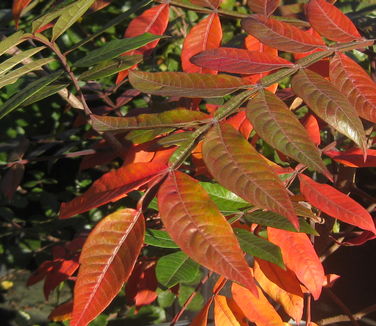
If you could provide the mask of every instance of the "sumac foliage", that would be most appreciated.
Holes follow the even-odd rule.
[[[56,321],[70,319],[70,325],[85,326],[108,309],[110,318],[136,318],[145,305],[168,309],[176,300],[182,307],[171,323],[176,323],[186,309],[198,311],[191,325],[205,325],[212,315],[215,325],[286,325],[293,322],[312,321],[311,308],[329,285],[323,263],[332,245],[359,244],[375,238],[374,208],[371,195],[364,195],[344,169],[376,167],[373,124],[376,120],[376,85],[367,67],[375,64],[373,41],[365,37],[333,1],[309,0],[304,4],[271,0],[228,1],[210,0],[130,1],[131,7],[90,34],[86,29],[101,13],[117,12],[115,2],[87,0],[57,2],[54,6],[13,0],[13,17],[19,29],[0,41],[0,88],[27,83],[1,104],[0,117],[4,118],[17,109],[32,112],[31,108],[48,97],[61,96],[74,119],[65,126],[85,129],[81,136],[82,152],[70,153],[66,157],[85,155],[80,170],[96,172],[96,179],[86,191],[75,191],[76,197],[62,196],[58,218],[74,223],[76,216],[87,219],[93,212],[105,212],[96,225],[88,223],[92,229],[81,247],[55,252],[52,260],[45,261],[30,278],[29,285],[44,279],[46,297],[62,282],[74,283],[73,300],[57,307],[50,317]],[[23,188],[17,188],[38,147],[31,153],[22,147],[11,156],[1,188],[8,198]],[[219,280],[204,302],[200,288],[219,276]],[[44,10],[32,20],[22,16],[24,10],[37,11]],[[116,296],[122,308],[110,306]],[[69,47],[65,40],[70,38],[77,39]],[[316,230],[317,222],[326,225]],[[45,157],[53,163],[56,157]],[[119,33],[109,34],[116,27]],[[226,283],[229,290],[221,292]]]

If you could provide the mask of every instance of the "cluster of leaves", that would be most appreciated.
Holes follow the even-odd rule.
[[[111,212],[101,219],[88,236],[78,232],[72,241],[53,246],[53,259],[43,262],[29,280],[29,285],[45,279],[44,291],[46,298],[62,281],[74,282],[73,299],[57,307],[50,317],[56,321],[70,320],[71,326],[85,326],[104,311],[125,286],[125,302],[136,311],[158,299],[162,307],[169,307],[178,295],[182,308],[171,323],[176,322],[187,307],[198,308],[203,298],[190,286],[197,285],[198,290],[215,273],[220,275],[210,297],[191,324],[206,325],[210,308],[213,303],[215,325],[284,325],[291,318],[299,323],[304,317],[304,293],[318,301],[323,288],[331,286],[334,276],[326,274],[312,241],[319,235],[313,226],[318,222],[332,227],[334,219],[353,226],[340,240],[349,245],[362,244],[376,236],[375,222],[364,205],[372,205],[365,196],[363,206],[344,192],[359,191],[349,179],[351,189],[343,189],[341,167],[363,168],[376,166],[372,124],[376,122],[376,84],[356,59],[367,52],[373,53],[373,41],[361,35],[351,20],[333,4],[324,0],[312,0],[296,7],[306,20],[289,15],[281,0],[249,0],[247,6],[235,6],[236,1],[198,0],[144,1],[117,15],[100,28],[62,52],[64,36],[76,37],[72,30],[87,11],[87,19],[111,8],[110,1],[81,0],[46,5],[43,13],[0,42],[0,53],[12,56],[0,63],[0,88],[27,81],[16,93],[5,100],[0,109],[1,119],[17,109],[26,111],[36,103],[57,94],[72,108],[78,111],[73,125],[85,128],[83,151],[66,154],[71,157],[84,155],[80,169],[108,169],[82,194],[61,204],[58,217],[63,221],[108,204]],[[2,180],[5,195],[11,200],[21,180],[28,160],[23,160],[29,144],[24,140],[10,157],[9,168]],[[128,19],[135,11],[153,4],[129,22],[122,38],[106,37],[106,32]],[[33,9],[33,1],[14,0],[13,15],[18,27],[21,14]],[[222,17],[237,21],[238,26],[223,24]],[[229,295],[221,292],[227,283],[231,283]],[[311,319],[308,299],[306,320]],[[156,60],[160,71],[151,71]],[[179,40],[165,38],[166,32]],[[120,309],[118,317],[128,314]],[[164,55],[158,60],[159,47]],[[187,21],[194,25],[187,31]],[[205,14],[201,20],[197,13]]]

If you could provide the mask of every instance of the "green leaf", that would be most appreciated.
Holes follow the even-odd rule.
[[[160,230],[147,229],[145,235],[145,244],[163,248],[179,248],[179,247],[170,237],[167,232]]]
[[[6,51],[24,41],[26,39],[22,39],[22,37],[24,34],[24,32],[23,31],[19,31],[11,35],[2,41],[0,43],[0,55],[4,54]]]
[[[22,104],[23,108],[24,107],[39,101],[48,97],[55,94],[69,85],[68,83],[63,84],[59,83],[60,84],[55,84],[49,85],[43,88]]]
[[[187,300],[195,290],[193,289],[195,288],[183,285],[179,287],[179,292],[178,301],[180,306],[183,306]],[[203,296],[199,293],[196,293],[192,300],[187,307],[187,310],[192,311],[198,311],[202,308],[204,304],[204,300]]]
[[[183,144],[186,140],[188,138],[192,137],[193,132],[191,131],[184,131],[186,132],[174,133],[158,139],[156,141],[156,146],[168,147],[173,146],[177,146]]]
[[[62,8],[55,10],[44,15],[40,17],[32,22],[32,33],[34,33],[40,28],[51,22],[53,20],[60,16],[63,11],[73,6],[75,4],[73,3],[70,4]]]
[[[173,72],[157,72],[155,73],[139,71],[130,71],[129,76],[129,80],[133,87],[143,92],[163,96],[178,96],[195,98],[220,97],[233,93],[237,90],[250,87],[247,83],[240,78],[223,74],[214,75],[210,74],[193,73]]]
[[[31,83],[8,100],[4,104],[0,109],[0,119],[20,106],[29,99],[35,94],[59,78],[63,74],[62,70],[54,73],[41,78]]]
[[[306,130],[301,124],[293,112],[291,112],[285,103],[272,93],[266,90],[260,92],[248,102],[246,114],[258,135],[273,147],[288,156],[314,170],[322,173],[331,179],[331,176],[325,165],[321,159],[321,153],[315,145],[310,139]]]
[[[255,235],[247,230],[238,228],[234,228],[234,232],[236,236],[243,251],[250,255],[263,259],[284,268],[284,265],[280,248],[268,241]]]
[[[261,211],[257,211],[247,214],[247,213],[243,215],[244,220],[248,223],[253,223],[258,224],[264,226],[269,226],[280,229],[288,231],[297,232],[289,222],[282,216],[273,212]],[[312,228],[303,218],[299,218],[300,232],[314,235],[318,235],[317,231]]]
[[[95,0],[80,0],[75,2],[70,6],[68,6],[62,10],[57,21],[54,26],[52,32],[52,41],[54,41],[61,35],[69,28],[88,10]]]
[[[24,60],[39,52],[46,47],[42,46],[38,47],[21,52],[13,56],[2,63],[0,65],[0,76],[4,74],[15,66],[20,63]]]
[[[305,68],[292,77],[292,87],[296,94],[304,100],[309,107],[311,109],[322,119],[339,132],[343,134],[352,140],[365,152],[367,148],[365,132],[361,121],[356,111],[345,96],[341,93],[328,81],[318,74]]]
[[[94,129],[101,132],[106,131],[113,131],[120,132],[141,129],[170,128],[188,127],[192,126],[210,117],[203,112],[184,109],[175,109],[158,113],[142,114],[131,117],[116,117],[92,115],[91,117]]]
[[[181,251],[161,257],[158,261],[156,267],[156,276],[158,281],[165,287],[170,288],[177,284],[182,283],[186,283],[190,282],[194,280],[197,273],[199,273],[199,265],[191,259]]]
[[[135,37],[113,40],[107,43],[101,47],[92,51],[87,55],[74,63],[73,66],[78,67],[88,67],[96,64],[103,61],[113,59],[119,56],[124,53],[141,47],[155,40],[162,38],[163,36],[147,33],[143,34]]]
[[[119,59],[104,62],[100,64],[95,66],[90,70],[85,72],[79,76],[79,79],[85,81],[98,79],[110,76],[120,71],[125,70],[130,68],[136,64],[142,61],[142,55],[133,55],[131,56],[126,56]]]
[[[165,290],[167,291],[160,291],[158,294],[158,305],[163,308],[167,308],[171,306],[175,300],[175,295],[169,290]]]
[[[4,75],[0,77],[0,88],[4,87],[4,86],[15,83],[19,78],[32,71],[38,70],[39,69],[44,65],[45,65],[54,61],[54,59],[52,58],[44,58],[32,62],[23,66]]]
[[[141,144],[149,141],[152,140],[159,135],[164,134],[166,134],[173,131],[175,129],[173,128],[158,128],[154,129],[138,130],[133,130],[129,131],[125,137],[125,139],[135,144]]]
[[[234,193],[228,190],[220,185],[215,183],[205,182],[200,182],[201,186],[206,190],[211,198],[217,206],[220,211],[225,212],[235,212],[243,208],[252,206],[249,203]]]

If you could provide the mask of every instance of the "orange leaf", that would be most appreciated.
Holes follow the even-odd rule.
[[[22,12],[28,5],[32,0],[13,0],[12,12],[14,20],[15,20],[16,28],[18,28],[19,21],[20,15],[21,17]]]
[[[166,169],[166,165],[160,162],[149,162],[145,163],[134,163],[126,165],[116,170],[107,173],[93,183],[93,185],[82,195],[69,202],[61,204],[60,213],[60,218],[68,218],[105,204],[109,202],[117,200],[123,197],[129,192],[137,189],[148,182],[161,172]]]
[[[233,282],[231,290],[233,298],[248,319],[253,322],[258,326],[283,326],[283,322],[281,318],[265,296],[259,287],[257,287],[258,293],[258,298],[253,295],[249,290]]]
[[[198,181],[181,172],[171,172],[160,188],[158,194],[160,214],[167,231],[171,237],[188,256],[209,269],[231,280],[233,280],[245,285],[250,290],[255,291],[255,284],[236,238],[230,225]]]
[[[192,3],[198,6],[207,7],[214,9],[218,8],[222,0],[188,0]]]
[[[209,313],[210,306],[213,300],[213,297],[211,297],[207,302],[203,308],[201,310],[195,317],[190,325],[191,326],[207,326],[208,313]]]
[[[310,0],[306,7],[306,13],[309,21],[313,28],[326,38],[340,42],[349,42],[362,38],[352,21],[337,8],[333,5],[324,0]]]
[[[69,301],[64,303],[58,306],[49,314],[48,319],[55,322],[62,322],[68,320],[70,320],[72,316],[73,305],[73,301],[71,300]]]
[[[303,119],[302,123],[306,130],[311,141],[316,145],[320,145],[321,141],[320,129],[317,118],[312,114],[311,113],[307,113],[305,117]]]
[[[241,310],[237,305],[233,299],[220,295],[216,295],[214,298],[215,307],[214,305],[214,318],[216,326],[247,326],[248,323],[244,314]]]
[[[295,273],[300,282],[304,284],[313,296],[316,301],[320,296],[325,275],[324,272],[323,267],[317,255],[311,242],[306,234],[286,231],[268,227],[268,240],[281,248],[283,260],[286,266]]]
[[[301,193],[302,193],[307,201],[314,206],[327,214],[344,222],[372,232],[376,234],[376,229],[372,218],[368,211],[353,199],[329,185],[317,183],[307,176],[303,174],[299,175]]]
[[[74,290],[74,305],[71,326],[85,326],[103,311],[111,302],[118,293],[123,285],[129,277],[133,269],[143,244],[145,228],[144,219],[137,211],[130,209],[124,209],[109,215],[99,222],[98,224],[90,234],[83,248],[80,259],[81,266],[78,275]]]
[[[286,313],[294,319],[299,324],[302,317],[304,305],[304,298],[300,286],[300,284],[295,275],[291,271],[282,269],[276,265],[260,259],[255,258],[254,272],[255,278],[263,290],[275,301],[281,304]]]
[[[363,153],[360,149],[356,148],[352,148],[343,152],[331,150],[329,151],[325,151],[324,154],[335,160],[335,161],[347,166],[354,167],[376,167],[376,150],[372,149],[368,149],[366,153],[367,157],[366,161],[364,161],[364,157]]]
[[[248,139],[253,129],[252,125],[247,118],[246,115],[245,111],[241,111],[227,119],[226,122],[231,125],[237,130],[239,130],[242,135],[247,139]]]
[[[212,13],[206,18],[202,20],[196,25],[191,29],[184,41],[181,57],[183,71],[193,73],[193,72],[204,73],[216,73],[216,71],[199,67],[190,62],[190,58],[195,55],[205,50],[216,48],[220,45],[222,38],[222,30],[221,25],[218,14]]]
[[[265,16],[270,16],[276,9],[280,4],[280,0],[248,0],[248,5],[251,10],[256,13],[261,14]]]

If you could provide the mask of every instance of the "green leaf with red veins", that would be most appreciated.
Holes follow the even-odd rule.
[[[243,136],[230,125],[226,124],[222,124],[213,126],[206,136],[203,143],[203,159],[210,172],[219,183],[245,200],[256,206],[272,211],[284,216],[298,229],[299,225],[294,209],[287,192],[280,180],[265,161]]]

